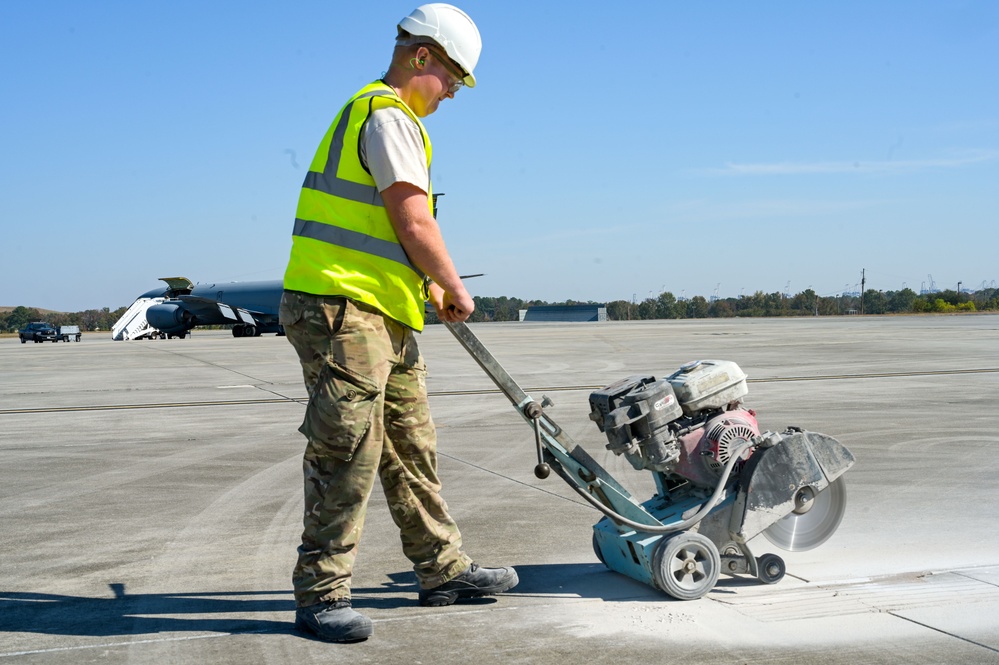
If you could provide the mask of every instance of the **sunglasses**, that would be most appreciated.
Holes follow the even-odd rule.
[[[448,71],[448,92],[453,95],[464,86],[464,75],[452,62],[449,57],[433,48],[427,47],[427,49],[442,65]]]

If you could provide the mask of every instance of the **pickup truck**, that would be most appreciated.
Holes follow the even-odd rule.
[[[43,322],[31,322],[19,331],[19,337],[22,344],[30,340],[36,343],[47,341],[58,342],[61,338],[60,333],[50,324]]]

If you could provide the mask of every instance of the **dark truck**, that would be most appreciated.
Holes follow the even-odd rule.
[[[57,342],[63,339],[58,330],[48,323],[42,322],[31,322],[19,331],[19,337],[22,344],[30,340],[36,343],[47,341]]]

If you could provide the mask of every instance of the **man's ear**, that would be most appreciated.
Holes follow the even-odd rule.
[[[417,49],[415,61],[420,65],[425,65],[426,59],[429,55],[429,50],[422,46]]]

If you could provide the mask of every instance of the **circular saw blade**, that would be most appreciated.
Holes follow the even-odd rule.
[[[805,551],[817,547],[827,540],[836,530],[844,514],[846,505],[846,495],[845,484],[841,476],[814,497],[812,508],[803,514],[791,513],[764,530],[763,535],[776,546],[787,551]]]

